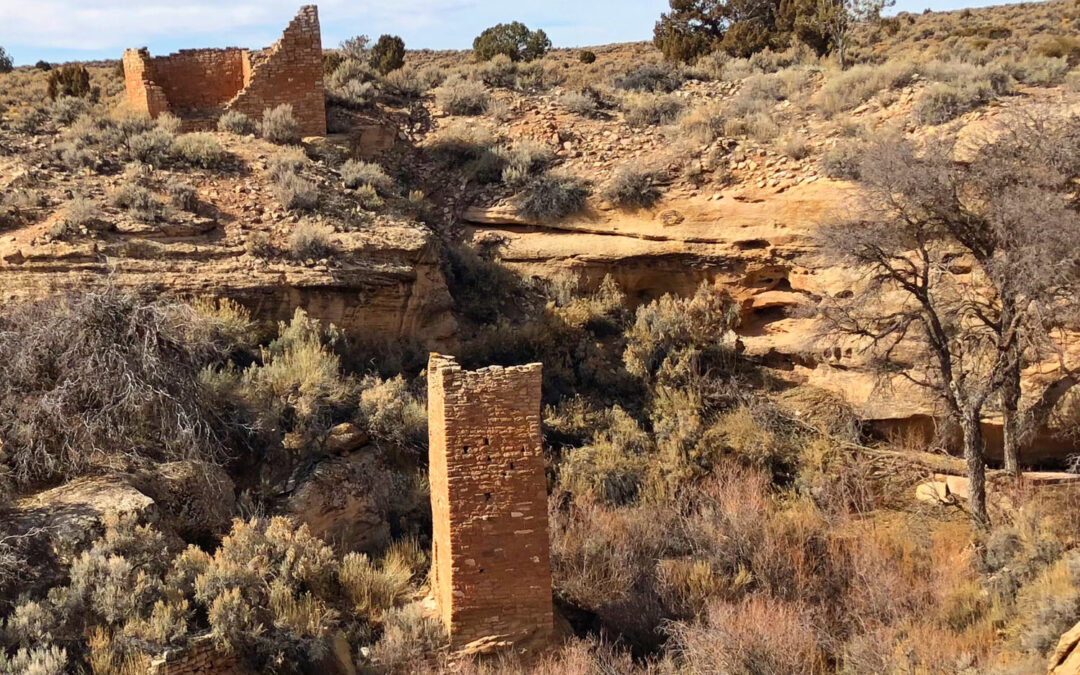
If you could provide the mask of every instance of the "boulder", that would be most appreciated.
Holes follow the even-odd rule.
[[[318,463],[309,476],[300,483],[288,500],[287,511],[301,523],[307,524],[313,534],[332,544],[342,553],[353,551],[373,553],[385,546],[390,536],[389,516],[390,496],[389,471],[374,454],[364,452],[348,456],[328,458]]]
[[[191,542],[218,536],[228,531],[234,514],[235,494],[233,483],[223,468],[208,463],[195,461],[178,461],[156,465],[137,474],[135,484],[157,504],[163,523],[186,541]]]
[[[336,426],[330,430],[324,443],[325,451],[340,454],[348,453],[365,445],[369,439],[369,435],[351,423],[344,423]]]
[[[156,524],[160,518],[160,513],[153,499],[135,488],[128,477],[122,474],[76,479],[64,485],[42,492],[18,502],[12,516],[17,531],[26,532],[34,531],[43,533],[51,553],[60,564],[67,565],[104,532],[105,514],[134,515],[140,522]]]
[[[1048,675],[1080,675],[1080,623],[1077,624],[1063,635],[1050,659],[1048,669]]]

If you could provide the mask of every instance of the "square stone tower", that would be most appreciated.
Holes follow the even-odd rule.
[[[452,357],[431,354],[428,369],[430,480],[434,528],[431,584],[438,611],[448,629],[453,649],[480,644],[510,644],[517,648],[537,648],[548,644],[554,627],[547,514],[547,495],[540,422],[542,364],[463,371]]]

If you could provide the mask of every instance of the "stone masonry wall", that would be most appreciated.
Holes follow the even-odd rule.
[[[250,673],[249,669],[242,667],[236,656],[225,653],[216,648],[210,635],[194,639],[191,644],[182,648],[169,650],[153,660],[147,671],[147,675],[246,675]]]
[[[527,648],[546,646],[554,629],[547,515],[547,495],[540,426],[541,364],[465,371],[450,357],[431,354],[428,369],[430,479],[434,528],[433,539],[432,588],[438,611],[449,630],[452,648],[460,649],[474,643],[508,643]]]
[[[292,105],[293,113],[301,128],[301,133],[307,136],[326,135],[325,94],[323,79],[323,57],[320,27],[316,6],[304,6],[286,29],[280,41],[260,54],[253,55],[250,81],[229,105],[229,109],[241,111],[254,119],[260,119],[264,110],[286,103]]]
[[[240,92],[246,84],[244,77],[244,61],[249,58],[247,50],[235,48],[183,50],[172,55],[152,58],[154,80],[162,89],[171,107],[180,110],[210,110],[223,107]]]
[[[304,6],[290,23],[277,43],[265,50],[254,53],[239,48],[186,50],[166,56],[151,58],[146,48],[125,50],[123,59],[127,98],[130,105],[154,118],[164,112],[171,112],[180,117],[186,130],[213,128],[216,118],[225,110],[237,110],[259,121],[265,109],[289,103],[304,136],[320,136],[326,133],[325,99],[321,31],[316,6]]]

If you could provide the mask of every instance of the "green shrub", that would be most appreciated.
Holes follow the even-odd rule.
[[[396,186],[394,182],[379,165],[372,163],[356,160],[348,160],[339,170],[346,187],[354,189],[365,185],[369,185],[376,189],[382,196],[390,196],[395,190]]]
[[[681,100],[671,95],[665,95],[645,93],[634,93],[626,96],[623,100],[621,105],[627,125],[638,128],[671,123],[677,119],[683,108],[683,104]]]
[[[332,87],[331,92],[336,103],[354,109],[361,109],[375,104],[378,92],[373,82],[363,82],[356,79],[352,79],[337,87]]]
[[[181,210],[193,213],[197,211],[199,202],[196,190],[191,186],[176,179],[170,179],[166,186],[166,190],[170,197],[171,202],[173,206]]]
[[[85,67],[80,64],[67,64],[58,69],[50,71],[47,80],[47,91],[49,99],[54,101],[61,97],[86,97],[91,95],[90,78],[89,73]]]
[[[315,209],[319,202],[319,194],[316,184],[292,172],[285,171],[275,176],[273,189],[276,197],[285,208],[290,210],[307,211]]]
[[[921,124],[928,125],[942,124],[984,104],[993,98],[993,92],[989,85],[983,82],[966,82],[958,84],[936,82],[925,89],[915,105],[915,116]]]
[[[501,53],[514,61],[530,61],[542,57],[551,46],[551,42],[543,30],[530,31],[524,24],[515,21],[509,24],[499,24],[484,30],[473,42],[473,53],[477,61],[486,61]]]
[[[164,216],[164,206],[151,191],[135,183],[129,182],[121,186],[114,194],[112,200],[115,205],[126,210],[136,218],[146,222],[155,222]]]
[[[260,128],[262,137],[273,143],[283,145],[294,145],[299,143],[301,139],[299,126],[293,115],[293,107],[289,104],[282,104],[272,109],[266,109],[263,114],[263,119]]]
[[[677,70],[669,66],[660,64],[646,64],[638,67],[615,79],[614,84],[616,88],[628,91],[662,93],[669,93],[679,88],[682,84],[683,78]]]
[[[841,139],[833,146],[823,152],[820,158],[820,164],[824,173],[832,179],[854,181],[860,179],[860,167],[863,154],[860,143],[852,139]]]
[[[0,48],[0,74],[4,74],[12,72],[14,69],[13,59],[1,45]]]
[[[1007,63],[1003,65],[1009,72],[1013,78],[1022,83],[1034,86],[1048,87],[1060,84],[1064,81],[1066,73],[1070,70],[1069,62],[1066,58],[1043,57],[1029,57],[1020,60]]]
[[[434,157],[447,166],[458,168],[480,161],[494,152],[497,142],[494,136],[485,127],[469,124],[462,120],[455,120],[429,136],[425,143],[428,150]]]
[[[383,88],[388,94],[405,98],[418,98],[426,94],[431,87],[428,80],[411,67],[403,67],[388,73],[382,80]]]
[[[224,113],[218,120],[217,125],[217,130],[243,136],[256,133],[256,124],[246,115],[238,111],[231,110]]]
[[[188,165],[208,169],[219,169],[228,162],[229,155],[215,138],[210,133],[192,133],[182,135],[173,142],[172,151],[175,157],[180,161]]]
[[[593,51],[589,50],[582,50],[579,54],[578,58],[580,63],[586,64],[590,64],[594,63],[597,59],[597,55]]]
[[[127,149],[134,158],[140,161],[156,167],[160,167],[167,163],[173,156],[173,146],[175,139],[172,133],[160,127],[155,127],[149,130],[128,137],[126,141]]]
[[[571,176],[546,173],[528,181],[516,198],[516,206],[525,217],[538,222],[551,222],[581,211],[590,192],[588,185],[580,179]]]
[[[487,108],[490,102],[490,96],[486,88],[482,83],[463,79],[457,75],[448,79],[434,91],[435,99],[440,108],[451,115],[478,115],[483,113]]]
[[[718,44],[717,36],[704,29],[698,30],[699,23],[691,24],[680,19],[678,9],[670,14],[664,14],[654,27],[653,45],[663,53],[665,60],[675,62],[690,63],[712,52]]]
[[[473,72],[484,84],[490,87],[500,87],[510,89],[516,85],[519,69],[517,64],[504,54],[497,54],[491,59],[476,66]]]
[[[386,380],[369,374],[360,383],[359,414],[366,430],[377,443],[392,450],[410,452],[416,455],[426,450],[428,429],[426,407],[409,389],[405,379],[399,376]]]
[[[393,71],[399,69],[404,65],[405,49],[405,44],[401,37],[383,34],[370,51],[370,60],[371,66],[384,76]]]
[[[345,61],[346,57],[341,51],[324,51],[323,68],[324,77],[327,77],[333,74],[341,64]]]
[[[53,101],[49,108],[49,113],[50,117],[55,124],[65,126],[71,124],[90,110],[90,105],[85,99],[73,97],[61,97]]]
[[[637,207],[646,208],[656,203],[662,197],[662,191],[658,185],[656,172],[637,164],[624,164],[617,169],[603,191],[602,195],[604,199],[619,207]]]
[[[333,238],[333,232],[332,228],[307,221],[298,224],[289,238],[289,253],[295,260],[320,259],[332,256],[336,249]]]
[[[510,148],[501,148],[498,154],[503,166],[501,174],[501,178],[504,183],[511,186],[520,186],[526,182],[532,177],[543,172],[554,158],[554,152],[544,143],[527,139],[520,139]]]

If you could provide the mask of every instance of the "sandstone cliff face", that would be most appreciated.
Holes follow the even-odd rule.
[[[933,420],[942,414],[927,391],[898,376],[885,383],[871,371],[854,341],[831,336],[816,315],[821,299],[857,289],[860,279],[859,271],[836,266],[822,256],[816,236],[821,226],[852,215],[859,195],[855,185],[824,178],[778,189],[737,186],[710,194],[674,191],[652,209],[625,212],[602,204],[555,224],[529,221],[507,203],[466,210],[467,232],[474,242],[501,242],[501,260],[525,275],[546,278],[569,271],[595,284],[610,273],[635,306],[667,293],[689,295],[704,281],[728,291],[742,307],[741,324],[737,330],[746,353],[773,369],[776,375],[795,384],[809,384],[839,394],[853,406],[861,419],[871,422],[883,432],[928,440],[940,432]],[[1042,434],[1025,455],[1029,460],[1058,459],[1077,451],[1075,441]],[[1001,420],[990,417],[984,421],[989,457],[1001,456]],[[1034,370],[1027,377],[1047,376]]]
[[[336,324],[351,335],[414,338],[436,345],[452,339],[454,328],[450,301],[433,242],[425,236],[406,233],[400,244],[361,250],[357,263],[339,267],[317,264],[309,267],[286,263],[265,263],[246,255],[242,248],[205,242],[132,243],[128,242],[71,245],[60,243],[21,247],[0,244],[0,302],[43,296],[50,293],[108,285],[152,295],[229,297],[249,307],[257,318],[286,321],[299,306],[315,318]]]
[[[17,157],[0,159],[0,190],[44,191],[58,184],[68,185],[68,197],[79,193],[99,203],[101,228],[85,228],[74,236],[56,236],[64,217],[64,196],[56,195],[40,220],[0,234],[0,304],[53,293],[108,285],[153,296],[220,297],[233,299],[250,308],[257,319],[287,320],[298,306],[320,320],[335,323],[347,333],[360,338],[415,339],[433,348],[452,344],[456,328],[435,235],[420,223],[394,218],[332,234],[336,254],[322,259],[299,260],[288,254],[290,234],[316,218],[283,209],[274,193],[273,165],[282,150],[261,141],[216,134],[217,140],[245,169],[225,172],[189,172],[182,179],[195,189],[199,204],[194,214],[175,209],[153,222],[142,222],[109,202],[124,185],[137,181],[158,195],[165,191],[166,178],[149,171],[135,178],[124,176],[69,175],[52,166],[27,166]],[[308,179],[327,194],[343,190],[335,176],[306,168]],[[260,235],[275,251],[261,256],[250,244]],[[30,139],[26,153],[48,147],[42,139]]]

